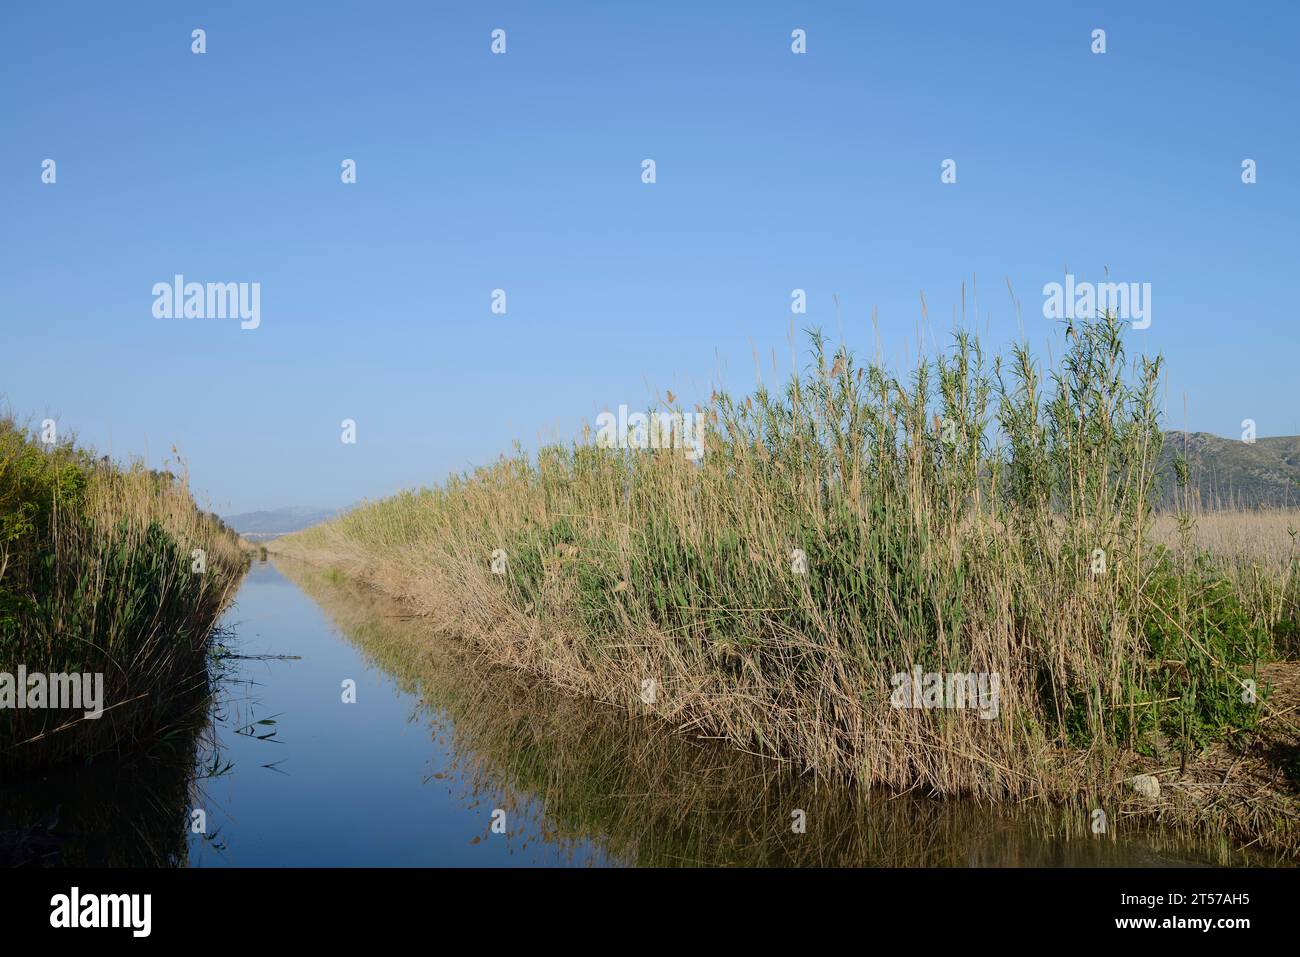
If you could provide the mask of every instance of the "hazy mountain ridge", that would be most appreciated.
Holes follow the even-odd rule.
[[[1188,487],[1199,492],[1202,507],[1212,508],[1233,506],[1247,508],[1274,507],[1300,507],[1300,436],[1261,437],[1250,443],[1202,432],[1171,431],[1166,434],[1158,471],[1162,491],[1161,500],[1164,506],[1175,502],[1176,479],[1175,460],[1180,455],[1188,461]]]
[[[222,516],[224,522],[247,540],[267,540],[326,521],[340,514],[342,509],[301,506],[291,506],[269,510],[261,510]]]

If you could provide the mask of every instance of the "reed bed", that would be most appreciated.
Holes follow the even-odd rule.
[[[103,715],[88,719],[82,709],[0,707],[0,768],[32,768],[124,750],[145,737],[161,735],[201,716],[208,694],[208,644],[215,622],[229,602],[248,562],[237,537],[215,516],[197,509],[184,477],[135,465],[121,466],[66,442],[52,448],[39,443],[10,418],[0,420],[0,672],[103,676]]]
[[[506,808],[515,846],[543,840],[567,851],[570,861],[588,863],[592,843],[614,862],[646,866],[1112,866],[1155,859],[1235,865],[1276,863],[1270,856],[1238,853],[1222,831],[1138,831],[1117,805],[1104,808],[1112,823],[1103,834],[1092,831],[1092,805],[938,800],[915,791],[905,795],[814,778],[715,742],[675,734],[651,713],[629,716],[611,707],[562,693],[516,669],[486,666],[471,645],[430,639],[425,622],[408,614],[404,605],[372,588],[305,563],[279,557],[276,567],[316,601],[346,638],[420,704],[411,721],[427,721],[430,735],[454,757],[442,783],[455,788],[463,805]],[[799,810],[807,831],[792,825]]]
[[[574,693],[599,699],[821,776],[985,798],[1102,798],[1137,769],[1177,767],[1218,741],[1249,732],[1270,707],[1259,665],[1275,657],[1296,617],[1297,553],[1280,553],[1247,591],[1238,574],[1195,545],[1193,513],[1176,515],[1173,538],[1159,539],[1153,528],[1161,434],[1157,397],[1161,360],[1125,357],[1121,322],[1110,318],[1066,327],[1066,349],[1055,368],[1044,371],[1025,346],[989,360],[975,337],[959,331],[945,354],[899,375],[812,335],[809,364],[779,394],[761,387],[743,400],[716,392],[706,409],[705,456],[696,462],[677,450],[552,446],[358,508],[329,523],[273,541],[268,548],[358,577],[409,603],[431,630],[456,636],[479,653]],[[892,698],[895,676],[912,672],[998,675],[1000,700],[994,720],[971,708],[900,708]],[[505,574],[493,573],[492,555],[502,552]]]

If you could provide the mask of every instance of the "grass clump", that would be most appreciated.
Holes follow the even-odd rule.
[[[16,682],[19,666],[29,675],[102,674],[104,714],[87,719],[83,710],[0,707],[0,764],[12,767],[43,766],[125,748],[142,737],[158,733],[206,702],[208,641],[217,618],[228,603],[247,563],[235,536],[217,517],[197,509],[182,478],[136,465],[122,468],[67,441],[52,447],[38,442],[10,418],[0,419],[0,670]]]

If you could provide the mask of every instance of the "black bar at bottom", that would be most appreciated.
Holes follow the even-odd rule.
[[[38,870],[0,872],[0,931],[9,945],[35,937],[100,940],[232,943],[376,941],[375,934],[469,933],[488,944],[511,938],[551,946],[570,937],[608,931],[619,936],[595,938],[615,947],[651,941],[686,943],[791,934],[813,939],[846,933],[864,944],[902,933],[902,940],[941,947],[1038,940],[1048,931],[1066,940],[1135,937],[1182,941],[1193,935],[1228,944],[1261,931],[1275,935],[1295,927],[1295,872],[1289,869],[746,870],[553,871],[404,869],[215,869],[170,871]],[[120,927],[71,927],[75,886],[77,923],[117,921]],[[148,895],[148,935],[144,938],[144,898],[103,895]]]

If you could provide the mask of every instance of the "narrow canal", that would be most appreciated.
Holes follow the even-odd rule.
[[[973,803],[828,786],[720,744],[669,733],[660,723],[555,693],[523,675],[487,666],[453,641],[432,635],[400,605],[339,576],[292,562],[254,563],[222,627],[215,700],[205,723],[130,760],[75,769],[5,789],[0,816],[60,848],[62,863],[162,866],[556,866],[1062,866],[1242,863],[1222,850],[1168,836],[1093,834],[1085,811],[1066,809],[1016,814]]]

